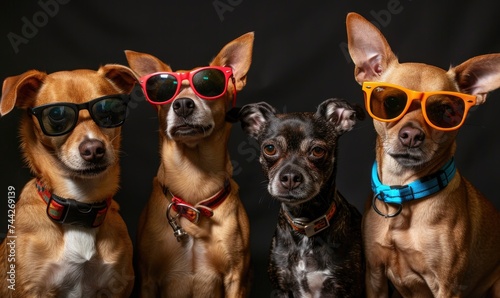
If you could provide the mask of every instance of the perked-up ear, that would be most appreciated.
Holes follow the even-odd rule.
[[[351,130],[354,126],[357,120],[365,120],[365,114],[363,108],[357,105],[352,105],[345,100],[336,98],[328,99],[320,104],[315,115],[318,118],[322,118],[330,123],[334,125],[336,131],[340,134],[344,133]]]
[[[17,106],[21,108],[25,108],[29,107],[31,102],[34,98],[41,87],[45,78],[48,75],[44,72],[41,72],[37,70],[31,70],[19,75],[6,78],[3,83],[2,92],[2,96],[0,100],[0,116],[4,116],[13,110],[14,106]]]
[[[477,96],[476,105],[483,104],[486,100],[487,93],[500,87],[500,53],[496,53],[494,54],[488,54],[474,57],[449,70],[448,73],[456,82],[461,92]]]
[[[152,73],[161,71],[170,72],[172,71],[171,67],[163,62],[157,58],[149,54],[137,52],[129,50],[125,50],[125,54],[129,65],[131,69],[137,73],[139,77]]]
[[[227,66],[232,67],[236,85],[236,90],[239,91],[244,87],[246,83],[247,73],[251,64],[253,47],[254,37],[254,32],[249,32],[232,41],[222,48],[222,49],[212,61],[209,65],[214,66]]]
[[[242,129],[250,136],[256,139],[258,138],[266,124],[272,119],[276,117],[277,111],[272,106],[265,102],[259,102],[261,103],[249,104],[242,107],[239,114],[239,117],[241,124]]]
[[[98,73],[105,77],[115,85],[121,92],[126,93],[130,93],[132,90],[136,82],[138,81],[139,77],[134,71],[127,67],[122,65],[114,64],[107,64],[100,67]]]
[[[349,13],[346,18],[346,22],[348,41],[348,49],[351,57],[355,65],[355,78],[358,83],[366,81],[378,81],[380,76],[389,68],[392,63],[398,63],[397,58],[391,49],[385,38],[377,28],[367,20],[357,13]]]

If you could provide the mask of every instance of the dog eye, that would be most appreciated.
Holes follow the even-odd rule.
[[[64,108],[66,107],[54,107],[47,110],[45,119],[44,120],[44,124],[46,128],[50,127],[50,130],[54,132],[60,132],[64,131],[67,127],[69,122],[70,122],[68,118],[71,116],[69,112]]]
[[[275,146],[273,145],[267,145],[263,147],[263,150],[266,155],[270,155],[271,156],[276,154],[277,152],[277,150]]]
[[[52,107],[48,112],[48,117],[49,117],[51,121],[57,122],[65,119],[65,108],[63,107]]]
[[[326,154],[326,150],[320,147],[313,147],[311,151],[311,155],[315,157],[316,158],[321,158]]]

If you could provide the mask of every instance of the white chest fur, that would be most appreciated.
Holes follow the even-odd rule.
[[[53,277],[50,281],[52,287],[58,288],[60,295],[66,297],[88,297],[95,296],[98,291],[108,282],[113,278],[114,271],[111,265],[105,263],[98,256],[96,250],[96,239],[97,229],[90,229],[71,226],[64,226],[64,250],[61,257],[53,268]]]
[[[70,226],[65,227],[64,239],[65,243],[64,258],[70,263],[80,264],[90,260],[94,256],[96,252],[96,235],[97,229],[89,229]]]
[[[313,257],[314,252],[308,244],[308,238],[304,237],[297,245],[298,250],[299,260],[295,268],[292,268],[292,273],[296,280],[299,287],[300,296],[303,297],[320,298],[322,292],[323,284],[327,278],[331,278],[333,273],[328,269],[320,269],[316,263],[316,262],[309,263],[307,259]],[[307,284],[308,290],[304,289],[303,284]]]

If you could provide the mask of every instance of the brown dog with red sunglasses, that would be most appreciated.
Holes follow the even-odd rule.
[[[142,77],[140,81],[148,101],[156,104],[160,126],[160,144],[161,164],[154,182],[151,197],[141,215],[138,232],[138,263],[140,271],[141,297],[245,297],[249,292],[249,222],[244,208],[239,198],[237,185],[232,178],[232,167],[227,149],[231,125],[225,118],[235,99],[236,91],[240,91],[246,84],[246,75],[250,65],[254,37],[253,33],[247,33],[226,45],[210,63],[214,70],[194,72],[184,71],[173,73],[170,67],[151,55],[129,51],[125,52],[130,66]],[[147,75],[156,72],[167,72],[171,73],[151,77]],[[225,75],[221,70],[230,72]]]
[[[459,105],[443,101],[453,99],[448,94],[436,98],[428,97],[426,107],[427,117],[423,116],[419,100],[414,102],[401,118],[391,122],[374,120],[375,129],[377,133],[376,158],[377,165],[374,169],[375,198],[370,199],[364,214],[363,229],[367,266],[366,280],[368,297],[388,297],[388,279],[403,297],[500,297],[500,214],[490,202],[451,166],[458,130],[437,129],[428,124],[428,119],[435,126],[447,128],[460,125],[460,112]],[[347,27],[349,51],[355,65],[355,79],[368,89],[371,81],[392,83],[408,89],[422,91],[447,91],[460,92],[476,96],[476,104],[484,103],[488,92],[500,87],[500,54],[478,56],[446,71],[430,65],[415,63],[399,63],[383,35],[378,29],[358,14],[350,13],[347,17]],[[396,101],[402,96],[396,89],[378,86],[371,92],[391,90],[385,97],[385,112],[400,111]],[[367,105],[367,109],[380,118],[391,117]],[[435,183],[438,187],[434,190],[424,188]],[[399,204],[387,203],[402,200]],[[458,120],[447,116],[459,116]]]
[[[28,182],[23,189],[15,206],[7,237],[0,246],[0,297],[129,297],[134,281],[132,262],[132,244],[125,224],[119,213],[119,206],[112,198],[119,186],[119,158],[121,125],[125,119],[128,96],[136,81],[134,72],[125,66],[107,64],[97,71],[87,70],[61,71],[50,74],[34,70],[5,79],[3,85],[0,110],[2,116],[10,112],[15,106],[31,111],[23,116],[20,130],[21,146],[25,159],[36,178]]]

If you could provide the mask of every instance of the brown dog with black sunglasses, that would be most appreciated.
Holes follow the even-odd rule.
[[[121,125],[125,119],[128,96],[122,95],[131,91],[136,81],[134,72],[125,66],[107,64],[97,71],[87,70],[61,71],[50,74],[34,70],[6,79],[3,84],[0,111],[2,116],[10,112],[15,106],[31,111],[23,116],[20,130],[21,146],[25,159],[36,178],[25,185],[14,208],[15,213],[8,231],[7,237],[0,246],[0,297],[129,297],[133,286],[134,276],[132,264],[132,244],[125,224],[119,213],[119,206],[112,198],[118,189],[119,179],[119,158]]]
[[[157,107],[160,129],[160,144],[161,164],[154,182],[151,197],[141,215],[138,232],[138,264],[140,271],[141,297],[246,297],[249,289],[249,222],[244,208],[239,198],[237,185],[232,178],[232,168],[227,148],[231,125],[225,118],[228,111],[232,108],[236,93],[245,86],[247,72],[250,66],[254,37],[253,33],[247,33],[226,45],[209,65],[215,69],[201,70],[197,72],[181,71],[173,74],[170,67],[151,55],[129,51],[125,52],[130,66],[142,77],[140,81],[147,99]],[[159,75],[147,76],[156,72],[170,72]]]
[[[466,117],[466,106],[474,102],[479,105],[485,102],[487,93],[500,87],[500,54],[492,54],[475,57],[446,71],[434,66],[418,63],[399,63],[383,35],[378,29],[358,14],[350,13],[347,17],[347,27],[349,51],[355,65],[355,78],[363,87],[369,113],[375,117],[374,124],[377,133],[376,160],[372,177],[374,196],[368,202],[363,221],[363,230],[367,267],[366,283],[368,297],[389,297],[389,280],[403,297],[500,297],[500,215],[493,205],[455,169],[453,158],[456,145],[455,141],[461,121]],[[406,105],[408,94],[417,99],[411,104]],[[375,101],[383,98],[379,106]]]

